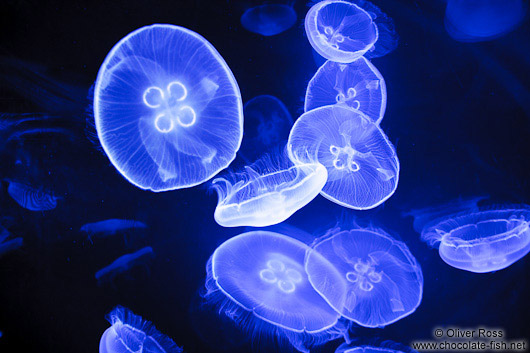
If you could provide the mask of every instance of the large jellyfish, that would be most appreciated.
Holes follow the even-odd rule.
[[[378,38],[378,29],[369,13],[355,4],[350,2],[338,0],[326,0],[316,3],[308,12],[305,19],[305,28],[309,41],[315,50],[325,58],[336,62],[347,63],[353,62],[373,47]]]
[[[383,327],[411,314],[420,304],[423,291],[423,278],[421,268],[405,244],[396,240],[381,230],[355,229],[349,231],[331,230],[316,243],[306,257],[305,268],[310,282],[334,309],[346,318],[366,327]],[[322,256],[332,263],[332,269],[320,265]],[[340,282],[336,278],[337,271],[340,275]]]
[[[349,64],[339,63],[328,61],[320,67],[308,84],[305,99],[305,110],[306,112],[322,106],[337,104],[342,104],[360,111],[378,124],[382,119],[386,110],[387,96],[386,87],[384,79],[378,70],[366,58],[362,57],[357,60]]]
[[[399,162],[394,148],[380,127],[360,111],[349,108],[343,105],[334,105],[321,107],[305,113],[296,121],[291,131],[288,142],[288,152],[293,161],[299,160],[303,161],[308,160],[317,161],[326,167],[328,172],[328,180],[322,191],[323,196],[340,205],[354,209],[369,209],[378,206],[390,197],[397,189],[399,174]]]
[[[158,192],[194,186],[209,179],[231,163],[241,143],[243,120],[240,92],[235,79],[227,64],[213,46],[197,33],[178,26],[157,24],[140,28],[123,38],[109,53],[99,71],[94,94],[94,109],[97,132],[101,143],[111,162],[125,178],[138,187]]]
[[[157,330],[152,323],[135,314],[126,308],[119,306],[111,311],[107,317],[112,326],[107,329],[103,334],[100,341],[99,353],[126,353],[130,352],[147,353],[182,353],[182,349],[176,345],[173,340]]]
[[[246,30],[265,36],[273,36],[281,33],[289,29],[296,23],[297,17],[296,13],[291,5],[283,4],[265,4],[259,6],[253,7],[244,12],[244,13],[241,17],[241,23]]]
[[[440,221],[438,223],[425,228],[422,233],[422,239],[433,245],[438,246],[440,257],[448,264],[456,268],[477,273],[491,272],[506,268],[526,255],[530,250],[530,206],[526,206],[493,210],[486,210],[457,214]]]
[[[241,234],[226,241],[215,250],[207,265],[208,278],[206,284],[207,291],[205,298],[211,302],[217,302],[224,313],[249,329],[255,335],[270,334],[274,340],[288,339],[291,344],[299,350],[309,353],[309,347],[323,343],[339,335],[338,324],[339,314],[333,310],[311,285],[304,269],[304,256],[311,249],[302,242],[281,234],[265,231],[254,231]],[[340,281],[339,274],[327,259],[315,253],[313,260],[324,270],[331,274],[335,273],[335,277],[329,277],[333,281]]]
[[[243,172],[236,174],[231,177],[214,179],[212,185],[218,194],[218,204],[214,214],[214,217],[218,224],[227,227],[244,226],[263,227],[279,223],[287,219],[298,210],[307,204],[319,194],[326,182],[328,173],[325,167],[319,163],[309,162],[301,162],[296,164],[276,163],[267,155],[251,166],[246,166]]]

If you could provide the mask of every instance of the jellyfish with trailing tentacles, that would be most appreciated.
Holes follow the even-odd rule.
[[[208,262],[205,298],[211,303],[217,303],[222,312],[249,330],[254,336],[270,335],[273,340],[287,339],[299,351],[309,352],[309,348],[335,338],[342,333],[338,320],[339,316],[314,289],[310,283],[304,269],[304,256],[311,249],[302,242],[281,234],[265,231],[254,231],[241,234],[228,240],[218,247]],[[329,280],[340,281],[339,274],[327,259],[315,253],[313,260],[323,269],[336,276]]]
[[[530,206],[524,205],[515,207],[506,207],[498,209],[481,210],[451,215],[425,228],[422,233],[422,239],[432,245],[438,247],[440,256],[444,262],[456,268],[477,273],[492,272],[506,268],[520,259],[530,252]]]
[[[362,112],[376,123],[379,124],[383,117],[386,109],[387,95],[385,81],[379,71],[366,58],[362,57],[357,60],[348,64],[339,63],[328,61],[320,67],[307,86],[304,108],[306,112],[322,106],[337,104],[344,105]]]
[[[344,231],[333,229],[315,243],[305,260],[305,269],[312,285],[334,309],[346,318],[364,327],[383,327],[413,313],[421,302],[423,290],[423,278],[421,268],[405,244],[393,238],[382,230],[358,229]],[[326,258],[333,266],[333,271],[320,266],[320,257]],[[340,275],[340,281],[335,280],[337,271]]]
[[[281,33],[289,29],[296,23],[297,17],[292,5],[286,4],[263,4],[265,5],[256,6],[249,9],[241,16],[241,23],[245,29],[251,32],[265,36],[273,36]]]
[[[112,326],[107,329],[103,334],[100,341],[99,353],[125,353],[129,352],[148,353],[183,353],[182,349],[176,345],[173,340],[157,330],[152,323],[135,314],[126,308],[119,306],[111,311],[107,317]]]
[[[94,94],[94,110],[97,133],[104,150],[113,164],[126,179],[140,188],[158,192],[195,186],[209,179],[231,163],[241,143],[243,119],[241,98],[237,83],[227,64],[213,46],[198,34],[182,27],[158,24],[141,28],[124,37],[109,53],[99,71]]]
[[[325,197],[338,204],[349,208],[362,210],[376,207],[389,198],[397,188],[399,176],[399,162],[394,148],[380,127],[360,111],[349,108],[343,105],[335,105],[321,107],[305,113],[296,121],[291,131],[288,142],[288,152],[293,161],[303,161],[308,160],[315,161],[325,166],[328,172],[328,179],[321,193]]]

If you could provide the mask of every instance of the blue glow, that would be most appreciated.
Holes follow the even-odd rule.
[[[421,268],[405,244],[396,240],[381,230],[357,229],[346,231],[334,229],[317,241],[306,257],[305,268],[311,283],[333,308],[346,318],[366,327],[382,327],[397,321],[415,311],[421,302],[423,291],[423,278]],[[319,264],[323,255],[333,266],[325,268]],[[337,271],[340,277],[337,281]]]
[[[42,188],[35,188],[29,185],[9,179],[4,179],[8,184],[8,194],[22,207],[31,211],[47,211],[55,209],[57,205],[57,201],[62,198],[46,191]]]
[[[250,100],[244,105],[245,131],[243,141],[239,153],[247,162],[254,162],[266,152],[273,150],[282,144],[287,140],[290,129],[294,123],[291,115],[285,106],[278,98],[268,95],[260,95]]]
[[[120,257],[115,260],[109,265],[101,269],[95,273],[95,277],[99,284],[106,282],[113,282],[116,276],[128,271],[132,268],[139,265],[155,256],[151,247],[145,247],[133,253],[124,255]]]
[[[387,94],[385,80],[373,64],[371,64],[366,58],[362,57],[351,63],[345,64],[328,61],[320,67],[307,86],[304,108],[306,112],[322,106],[337,104],[342,104],[362,112],[376,123],[379,124],[383,117],[386,109],[387,99]]]
[[[118,306],[108,314],[107,319],[112,324],[103,334],[100,341],[99,353],[126,353],[130,352],[149,353],[181,353],[182,349],[176,345],[174,341],[170,338],[158,331],[152,323],[135,314],[125,307]]]
[[[226,227],[244,226],[263,227],[279,223],[285,220],[316,197],[322,189],[326,182],[328,173],[325,167],[318,163],[299,163],[294,165],[283,161],[279,163],[273,162],[269,156],[265,156],[251,166],[246,166],[243,172],[236,174],[231,177],[214,179],[212,185],[218,194],[218,203],[214,216],[217,223]]]
[[[97,132],[101,143],[111,162],[126,179],[140,188],[157,192],[195,186],[209,179],[231,163],[241,143],[243,122],[241,97],[237,83],[227,64],[211,44],[195,32],[174,25],[153,25],[138,29],[125,37],[111,50],[100,69],[96,83],[94,97],[94,109]]]
[[[347,63],[353,62],[360,57],[370,49],[378,39],[378,30],[369,13],[353,3],[344,1],[334,0],[317,2],[308,12],[305,19],[305,28],[309,41],[315,50],[325,58],[336,62]]]
[[[80,232],[86,233],[89,239],[95,236],[101,237],[105,237],[114,235],[118,233],[123,232],[131,230],[145,229],[149,227],[144,223],[136,220],[118,219],[108,219],[106,220],[85,224],[80,228]]]
[[[309,346],[320,344],[341,334],[336,330],[339,316],[313,288],[309,282],[304,269],[304,256],[310,248],[302,242],[281,234],[265,231],[255,231],[241,234],[226,241],[216,249],[207,266],[208,277],[206,283],[207,292],[205,298],[212,302],[217,302],[222,311],[252,333],[253,337],[267,335],[274,340],[288,339],[291,344],[299,350],[309,352]],[[329,261],[316,254],[313,259],[322,268],[327,268],[331,272],[333,268]]]
[[[253,7],[244,12],[244,13],[241,17],[241,23],[246,30],[265,36],[273,36],[281,33],[292,27],[296,22],[297,16],[292,6],[281,4],[267,4],[259,6]]]
[[[309,160],[318,162],[325,166],[328,172],[328,180],[322,191],[322,195],[336,203],[349,208],[358,209],[369,209],[378,206],[390,197],[397,188],[399,176],[399,162],[394,148],[380,127],[359,111],[339,105],[321,107],[305,113],[295,122],[290,134],[288,144],[289,155],[294,161],[298,160],[303,161]]]
[[[335,353],[396,353],[417,352],[409,348],[403,350],[383,347],[367,346],[357,346],[350,344],[345,343],[338,347]]]
[[[4,255],[9,252],[13,251],[23,246],[23,238],[19,237],[13,238],[8,240],[6,240],[12,236],[12,235],[7,229],[0,225],[0,257]]]
[[[462,42],[474,42],[487,41],[501,36],[513,30],[522,20],[526,12],[526,4],[521,0],[449,0],[447,5],[445,17],[445,26],[448,33],[453,39]]]
[[[440,256],[446,263],[456,268],[478,273],[492,272],[506,268],[526,255],[530,250],[530,208],[526,205],[519,208],[508,208],[496,210],[486,210],[466,213],[450,216],[434,225],[426,228],[422,233],[422,239],[430,244],[438,247]]]

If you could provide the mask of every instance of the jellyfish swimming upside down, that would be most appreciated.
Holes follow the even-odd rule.
[[[100,68],[95,86],[94,99],[94,110],[97,133],[102,146],[112,163],[125,178],[140,188],[157,192],[191,187],[204,182],[229,165],[234,158],[242,140],[243,114],[241,95],[235,78],[224,60],[213,46],[198,34],[182,27],[164,24],[157,24],[137,29],[118,42],[110,52]]]

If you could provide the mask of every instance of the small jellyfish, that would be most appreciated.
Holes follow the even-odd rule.
[[[278,98],[268,95],[260,95],[249,100],[244,106],[245,128],[245,133],[239,153],[248,163],[255,161],[266,152],[284,144],[288,137],[290,129],[294,122],[291,115],[285,106]]]
[[[149,228],[146,224],[140,221],[135,220],[119,219],[108,219],[106,220],[85,224],[80,228],[80,232],[86,233],[89,239],[95,236],[101,237],[105,237],[114,235],[118,233],[125,232],[131,230],[136,230]]]
[[[241,23],[245,29],[251,32],[265,36],[273,36],[281,33],[289,29],[296,23],[297,17],[296,13],[291,5],[279,4],[263,4],[265,5],[256,6],[249,9],[241,16]]]
[[[228,240],[218,247],[208,262],[205,298],[210,302],[216,302],[225,314],[251,331],[254,337],[261,337],[265,334],[271,335],[273,340],[281,341],[286,338],[297,350],[308,352],[311,346],[321,344],[340,335],[338,320],[339,316],[314,289],[308,280],[304,267],[304,255],[310,248],[302,242],[281,234],[265,231],[254,231],[241,234]],[[316,253],[314,259],[323,270],[333,273],[334,269],[331,263]]]
[[[107,320],[112,324],[103,334],[100,341],[99,349],[99,353],[127,353],[131,352],[142,353],[183,353],[182,349],[176,345],[174,341],[170,338],[158,331],[152,323],[135,314],[128,309],[117,305],[107,316]]]
[[[263,227],[279,223],[285,220],[316,197],[321,191],[327,180],[327,170],[322,164],[309,162],[293,164],[279,163],[273,163],[268,154],[251,166],[246,166],[243,172],[234,175],[230,180],[226,178],[216,178],[211,184],[218,194],[218,203],[214,215],[216,222],[221,225],[227,227],[246,226]]]
[[[95,277],[99,284],[106,282],[113,282],[116,276],[117,276],[128,271],[134,267],[141,265],[145,261],[154,257],[154,253],[152,247],[145,247],[133,253],[121,256],[115,260],[109,265],[99,270],[95,273]]]
[[[341,104],[360,111],[377,124],[379,124],[383,117],[386,109],[387,95],[385,80],[372,63],[362,56],[361,58],[349,64],[345,64],[328,61],[320,67],[308,84],[305,99],[305,106],[304,108],[306,112],[322,106],[337,104]]]
[[[530,250],[530,207],[525,205],[520,207],[510,207],[502,209],[482,210],[449,216],[435,224],[425,228],[422,233],[422,239],[432,245],[438,247],[440,256],[444,262],[456,268],[477,273],[492,272],[506,268],[526,255]]]
[[[12,235],[7,229],[0,225],[0,257],[7,253],[22,247],[23,243],[23,238],[19,237],[7,240],[7,239],[11,237]]]
[[[327,59],[335,62],[348,63],[355,61],[373,47],[378,38],[378,29],[369,13],[355,4],[350,2],[338,0],[327,0],[319,2],[312,7],[308,12],[305,19],[305,28],[309,41],[314,49],[321,55]]]
[[[99,71],[94,90],[94,110],[97,133],[102,146],[112,163],[125,178],[140,188],[157,192],[190,187],[203,183],[228,166],[234,158],[242,140],[243,115],[239,87],[227,64],[213,46],[198,34],[182,27],[158,24],[141,28],[124,37],[109,53]]]
[[[409,347],[405,347],[392,341],[387,341],[381,346],[364,345],[360,346],[353,344],[344,343],[338,347],[335,353],[418,353]]]
[[[312,285],[334,309],[346,318],[366,327],[382,327],[397,321],[413,313],[421,302],[423,290],[423,278],[421,268],[405,244],[396,240],[381,230],[354,229],[349,231],[332,230],[316,242],[312,251],[308,253],[305,262],[305,269]],[[322,256],[332,263],[334,271],[329,272],[329,268],[319,266]],[[336,280],[336,272],[340,273],[339,281]],[[312,257],[316,256],[316,262]]]
[[[62,198],[53,194],[53,193],[46,191],[42,187],[36,188],[27,184],[15,181],[11,179],[4,179],[8,184],[8,194],[22,207],[31,211],[47,211],[55,209],[57,205],[57,201]]]
[[[315,161],[325,166],[328,172],[328,178],[321,194],[330,200],[345,207],[361,210],[374,208],[389,198],[397,188],[399,176],[399,162],[394,148],[380,127],[369,118],[361,112],[342,105],[334,105],[317,108],[303,114],[295,123],[291,131],[288,142],[288,152],[293,161],[301,161],[310,160]]]

